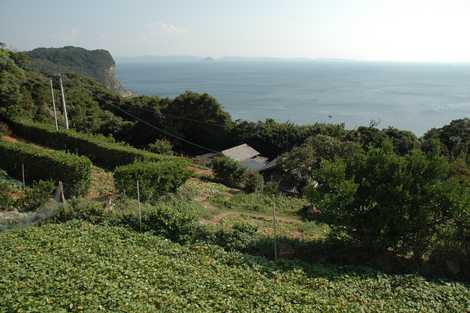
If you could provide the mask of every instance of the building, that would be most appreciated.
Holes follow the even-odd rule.
[[[238,161],[242,166],[249,170],[257,172],[261,172],[272,168],[276,166],[276,158],[270,162],[268,158],[261,156],[260,153],[250,146],[246,144],[242,144],[222,151],[221,154],[234,160]],[[211,153],[197,156],[195,160],[204,161],[208,161],[214,157],[220,155],[220,154],[216,153]]]

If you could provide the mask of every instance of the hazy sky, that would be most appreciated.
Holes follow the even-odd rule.
[[[0,0],[0,40],[20,50],[31,49],[40,46],[54,46],[75,45],[91,49],[100,48],[109,49],[114,56],[162,55],[230,56],[258,56],[365,59],[370,60],[470,62],[470,0],[131,0]]]

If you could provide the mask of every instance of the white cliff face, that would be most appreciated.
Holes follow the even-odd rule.
[[[118,92],[120,95],[126,97],[135,95],[132,92],[124,88],[121,83],[116,77],[116,65],[112,65],[106,69],[105,70],[105,79],[104,83],[106,87],[113,90]]]

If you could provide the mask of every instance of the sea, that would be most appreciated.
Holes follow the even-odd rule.
[[[379,128],[393,127],[411,131],[420,136],[431,128],[440,127],[455,119],[470,117],[470,64],[440,64],[322,61],[209,61],[199,60],[187,62],[155,62],[151,63],[133,62],[117,64],[117,76],[125,87],[139,94],[172,98],[188,90],[209,94],[215,97],[231,115],[233,119],[240,119],[254,121],[269,119],[300,124],[309,124],[318,122],[343,123],[349,128],[368,125],[372,122],[378,124]]]

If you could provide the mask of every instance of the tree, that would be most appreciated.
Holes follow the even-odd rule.
[[[243,181],[246,170],[241,166],[239,162],[224,156],[218,156],[211,161],[210,165],[213,169],[215,178],[224,184],[230,187],[239,188]]]
[[[347,158],[353,155],[362,149],[359,145],[351,142],[344,142],[332,137],[321,135],[309,137],[304,144],[294,148],[289,152],[282,155],[278,162],[279,174],[282,183],[288,186],[294,187],[301,193],[306,186],[315,180],[314,171],[318,169],[323,160],[328,160],[332,161],[341,158]]]
[[[470,163],[470,118],[463,118],[465,119],[452,120],[450,124],[446,125],[441,128],[435,128],[428,131],[423,138],[425,144],[431,140],[437,139],[444,145],[444,152],[448,158],[452,160],[461,159],[466,160],[467,163]]]
[[[225,111],[217,100],[207,94],[200,94],[189,91],[187,91],[170,102],[166,107],[162,109],[162,113],[165,118],[165,124],[168,129],[172,130],[189,141],[194,142],[202,146],[215,150],[220,150],[225,149],[229,140],[228,133],[232,125],[232,121],[230,115]],[[186,151],[201,152],[207,152],[196,147],[182,143]]]
[[[391,144],[387,144],[382,148],[374,148],[365,153],[357,153],[349,160],[323,161],[319,170],[314,173],[319,186],[309,186],[308,191],[309,198],[320,210],[320,218],[338,230],[344,231],[353,239],[367,247],[381,251],[391,248],[398,253],[413,253],[415,260],[419,262],[432,245],[434,233],[451,217],[453,212],[465,210],[469,206],[468,192],[459,184],[449,179],[450,175],[450,164],[443,158],[436,155],[427,155],[417,150],[405,156],[400,156],[394,153]]]

